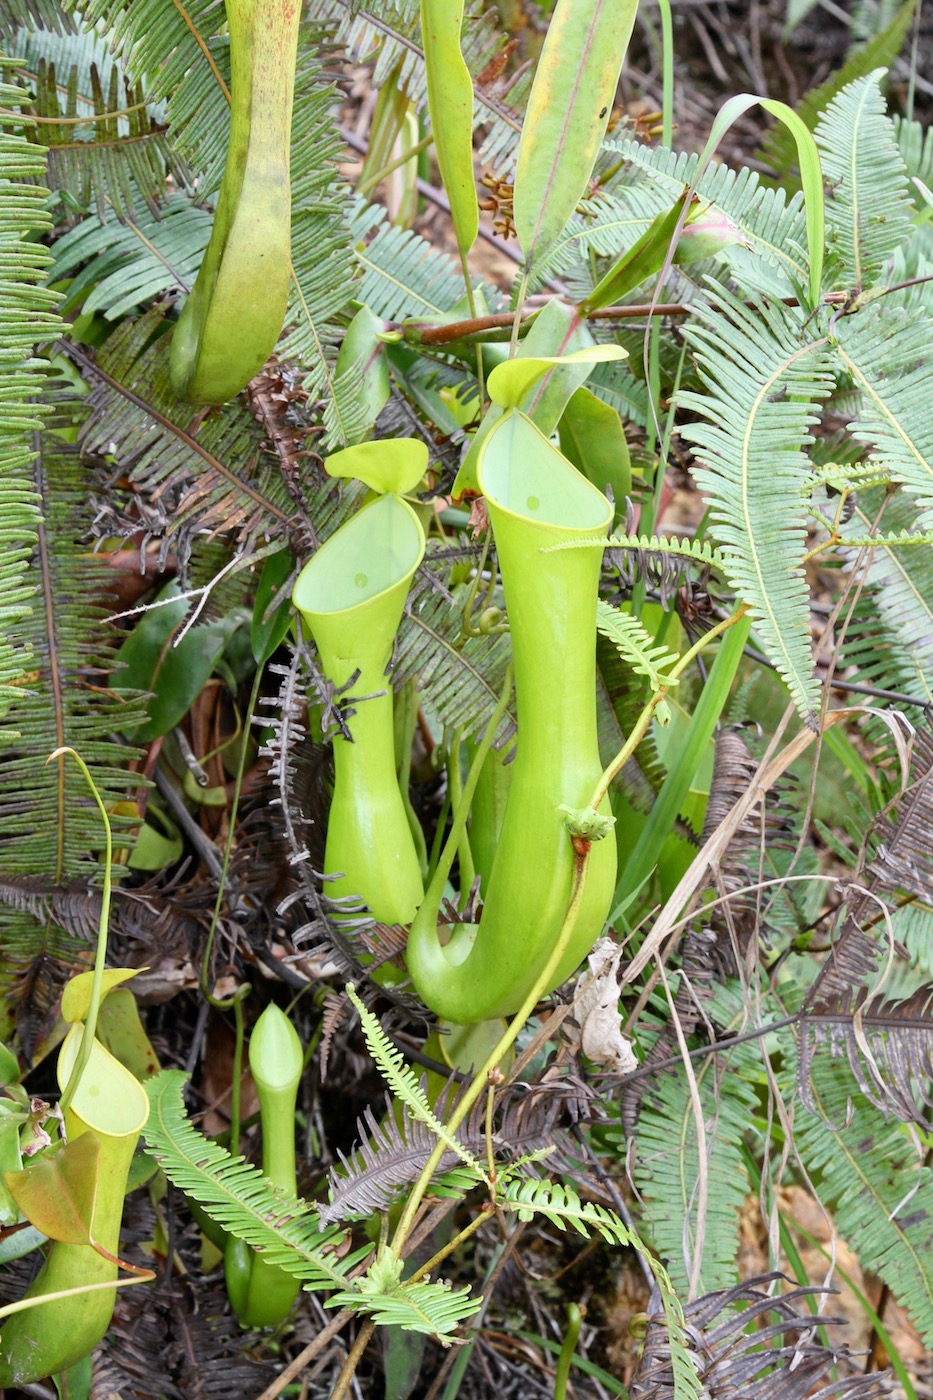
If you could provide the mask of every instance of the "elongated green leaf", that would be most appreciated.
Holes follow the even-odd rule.
[[[514,194],[515,223],[528,267],[545,256],[560,235],[586,189],[605,134],[622,65],[635,19],[638,0],[558,0],[541,54],[526,112],[518,155]]]
[[[663,265],[684,210],[684,201],[680,198],[670,209],[658,215],[633,246],[618,259],[579,307],[582,315],[620,301],[643,282],[658,272]]]
[[[801,118],[786,103],[743,93],[728,100],[718,113],[701,157],[698,174],[705,168],[726,132],[752,106],[759,104],[787,128],[794,140],[797,150],[804,196],[809,259],[810,263],[808,293],[811,309],[818,303],[822,282],[825,236],[825,207],[823,181],[819,152],[811,132]]]
[[[471,75],[461,53],[460,38],[464,5],[462,0],[421,0],[421,24],[427,82],[428,102],[436,155],[444,187],[451,205],[451,214],[461,258],[465,259],[476,238],[478,230],[478,209],[473,170],[472,134],[473,120],[473,87]]]

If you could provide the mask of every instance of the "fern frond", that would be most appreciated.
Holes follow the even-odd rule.
[[[911,996],[898,1000],[877,996],[861,1003],[853,1010],[853,996],[838,997],[809,1010],[801,1022],[799,1083],[804,1101],[808,1102],[811,1065],[823,1046],[833,1057],[844,1058],[863,1096],[886,1115],[893,1111],[900,1121],[925,1124],[931,1097],[930,1079],[933,1072],[933,986],[919,987]]]
[[[698,1386],[703,1397],[729,1396],[731,1400],[805,1400],[818,1394],[820,1400],[886,1400],[888,1385],[884,1376],[863,1374],[835,1376],[834,1368],[848,1370],[853,1360],[844,1344],[833,1344],[831,1337],[847,1326],[846,1318],[829,1316],[820,1308],[820,1341],[814,1336],[812,1299],[829,1291],[808,1285],[779,1292],[775,1288],[790,1282],[777,1273],[752,1278],[729,1289],[716,1290],[690,1301],[685,1310],[687,1333],[681,1356],[672,1355],[665,1319],[654,1296],[650,1302],[644,1345],[628,1392],[640,1400],[672,1400],[677,1393],[677,1366],[687,1387]]]
[[[348,984],[346,991],[360,1018],[364,1037],[373,1060],[395,1097],[406,1105],[412,1114],[432,1131],[437,1139],[458,1156],[480,1179],[485,1180],[485,1171],[476,1158],[446,1127],[435,1114],[415,1073],[407,1064],[401,1051],[388,1039],[377,1017],[367,1009],[357,995],[352,985]]]
[[[75,9],[85,29],[107,34],[110,45],[134,80],[144,82],[148,102],[164,102],[174,156],[199,174],[199,193],[203,199],[218,189],[225,162],[229,128],[229,109],[218,75],[230,90],[229,45],[226,37],[224,9],[212,0],[188,0],[184,7],[163,4],[161,0],[65,0],[67,10]]]
[[[666,555],[688,559],[703,565],[722,566],[722,555],[709,539],[695,540],[687,537],[625,534],[607,537],[595,536],[591,538],[559,543],[548,547],[542,553],[549,553],[568,549],[595,548],[642,552],[647,554]]]
[[[426,1334],[435,1337],[444,1345],[450,1345],[449,1338],[461,1322],[476,1314],[482,1303],[482,1297],[473,1296],[468,1286],[457,1290],[443,1280],[435,1283],[421,1281],[413,1284],[400,1283],[394,1293],[373,1293],[366,1291],[339,1292],[328,1299],[328,1306],[354,1309],[357,1314],[369,1314],[379,1325],[399,1327],[403,1330]]]
[[[409,610],[402,622],[397,647],[401,657],[391,676],[396,690],[417,676],[420,691],[441,722],[452,728],[462,728],[467,738],[482,732],[497,705],[511,654],[510,639],[505,635],[462,638],[463,603],[438,585],[424,588],[409,600]],[[495,737],[497,749],[514,733],[514,704],[505,714]]]
[[[68,219],[93,209],[101,220],[110,207],[120,216],[156,212],[166,192],[166,178],[169,174],[179,188],[187,186],[190,176],[185,163],[177,158],[167,137],[163,109],[148,100],[143,82],[131,80],[111,54],[104,39],[96,32],[56,33],[29,28],[22,37],[23,65],[30,74],[33,97],[28,113],[42,119],[41,138],[49,146],[48,181]]]
[[[641,1242],[613,1211],[594,1202],[582,1201],[575,1189],[568,1184],[509,1174],[504,1181],[504,1192],[500,1193],[498,1203],[502,1209],[514,1212],[520,1220],[528,1221],[541,1214],[563,1232],[569,1226],[585,1237],[595,1233],[610,1244],[631,1246],[645,1252]]]
[[[375,234],[365,245],[357,248],[357,262],[362,274],[355,295],[377,315],[395,321],[411,317],[437,317],[452,309],[464,296],[463,276],[459,264],[446,254],[437,250],[416,232],[395,227],[387,223],[384,211],[361,207],[352,227],[357,240],[367,231],[375,229]],[[492,303],[497,305],[499,298],[492,292]]]
[[[368,1106],[358,1123],[359,1143],[350,1158],[338,1152],[341,1166],[331,1170],[328,1181],[330,1201],[318,1209],[323,1224],[367,1217],[379,1211],[388,1210],[403,1188],[413,1183],[438,1142],[433,1130],[419,1118],[406,1115],[397,1117],[388,1109],[379,1122]],[[432,1181],[431,1192],[436,1195],[464,1195],[476,1185],[476,1174],[471,1170],[456,1169],[457,1155],[449,1150],[438,1164],[438,1176]]]
[[[712,306],[698,308],[688,332],[708,392],[681,394],[680,404],[702,420],[682,430],[696,444],[703,466],[697,473],[698,483],[707,496],[728,579],[752,611],[763,646],[785,681],[801,714],[811,722],[819,701],[812,670],[809,640],[809,595],[802,568],[806,527],[801,498],[809,479],[809,464],[803,450],[809,441],[817,403],[831,391],[832,380],[825,341],[807,341],[790,313],[780,305],[757,304],[754,312],[726,292],[711,293]]]
[[[638,674],[646,677],[653,692],[680,683],[662,673],[678,662],[678,656],[663,645],[657,645],[638,617],[630,613],[625,613],[601,599],[597,601],[596,624],[598,632],[614,645],[622,659]]]
[[[910,121],[898,114],[893,116],[895,137],[908,180],[919,179],[929,188],[933,186],[933,127],[924,127],[920,122]]]
[[[807,282],[806,236],[801,196],[788,200],[784,192],[765,189],[756,173],[746,167],[737,172],[724,165],[711,165],[700,178],[698,192],[701,199],[721,209],[735,224],[742,238],[752,247],[745,257],[733,265],[750,289],[755,289],[755,262],[761,260],[780,273],[785,291]],[[642,234],[652,218],[673,205],[694,178],[700,157],[630,140],[606,143],[606,149],[621,157],[642,174],[642,179],[632,183],[625,177],[614,193],[625,200],[626,209],[633,200],[644,222],[631,241]]]
[[[147,212],[135,219],[118,220],[114,213],[106,210],[103,221],[85,220],[54,243],[54,276],[57,280],[74,275],[66,293],[65,312],[81,308],[86,314],[99,313],[109,320],[117,320],[176,289],[191,290],[211,232],[212,216],[181,193],[168,196],[158,218]]]
[[[708,1076],[700,1080],[699,1089],[705,1130],[704,1165],[709,1183],[703,1221],[698,1218],[699,1141],[687,1078],[682,1070],[660,1076],[643,1101],[638,1121],[635,1181],[644,1202],[653,1247],[666,1262],[676,1287],[685,1293],[696,1253],[700,1255],[700,1291],[729,1286],[735,1282],[740,1212],[750,1186],[742,1152],[743,1136],[756,1111],[756,1090],[732,1064],[712,1082]]]
[[[29,614],[35,591],[26,571],[37,530],[38,512],[31,470],[33,455],[32,433],[41,425],[43,414],[37,403],[43,387],[42,367],[32,352],[38,329],[53,335],[57,332],[56,297],[43,286],[51,255],[34,237],[49,227],[48,192],[44,187],[45,161],[43,152],[18,135],[11,135],[0,126],[0,322],[4,328],[0,356],[4,382],[0,397],[0,488],[3,494],[4,547],[0,556],[0,720],[14,700],[21,696],[29,658],[28,646],[15,640],[15,629]],[[0,105],[15,110],[24,102],[23,90],[5,81],[8,62],[0,56]]]
[[[340,1257],[339,1251],[346,1241],[345,1232],[337,1229],[322,1232],[316,1212],[304,1202],[272,1187],[258,1169],[196,1132],[186,1115],[182,1095],[187,1075],[175,1070],[160,1073],[145,1084],[150,1103],[150,1116],[143,1133],[147,1146],[169,1179],[195,1201],[228,1232],[246,1241],[269,1262],[300,1278],[308,1291],[345,1287],[350,1272],[370,1253],[369,1245]]]
[[[202,418],[172,396],[168,376],[168,337],[163,335],[164,309],[157,305],[137,321],[123,320],[93,360],[76,346],[67,349],[91,385],[88,421],[82,432],[82,449],[94,458],[116,462],[133,484],[132,520],[102,517],[98,528],[106,535],[138,530],[141,506],[149,537],[161,537],[166,552],[171,544],[184,571],[194,539],[200,531],[229,532],[243,554],[260,534],[275,531],[286,537],[293,521],[299,526],[289,484],[278,455],[264,446],[261,428],[238,400]],[[352,510],[355,493],[335,491],[332,481],[313,471],[308,473],[303,505],[324,537]]]
[[[897,1121],[886,1122],[880,1111],[863,1098],[845,1063],[826,1054],[814,1061],[809,1081],[815,1113],[796,1113],[794,1127],[796,1145],[811,1177],[818,1177],[821,1201],[831,1210],[842,1238],[858,1241],[860,1263],[889,1285],[894,1298],[908,1311],[927,1346],[933,1345],[933,1174],[918,1155],[914,1144]]]
[[[304,26],[301,32],[294,102],[291,148],[292,194],[291,249],[293,280],[286,323],[288,329],[280,350],[282,357],[297,361],[305,371],[305,388],[312,398],[326,396],[338,417],[334,425],[326,424],[330,441],[341,446],[352,439],[353,388],[334,380],[336,328],[334,318],[356,295],[355,239],[351,229],[352,202],[349,191],[338,179],[336,166],[344,147],[337,128],[335,109],[338,96],[332,78],[324,69],[324,34],[318,26]]]
[[[101,847],[100,815],[75,767],[61,759],[47,764],[48,754],[65,743],[81,754],[92,771],[103,800],[111,810],[127,796],[127,762],[136,752],[114,738],[116,732],[131,732],[143,717],[140,702],[111,686],[116,632],[106,624],[112,575],[105,563],[76,542],[89,528],[87,484],[74,447],[50,429],[74,427],[74,405],[59,409],[33,463],[33,490],[42,507],[43,522],[29,566],[34,593],[31,613],[8,624],[7,641],[32,653],[27,696],[9,711],[0,749],[0,869],[12,875],[43,877],[51,889],[79,877],[94,878],[98,865],[91,853]],[[41,937],[34,948],[23,949],[33,957],[42,949]]]
[[[835,329],[837,358],[862,395],[857,419],[848,428],[854,438],[868,446],[872,460],[917,498],[921,509],[920,526],[925,529],[933,526],[933,401],[930,394],[930,347],[933,342],[933,317],[907,314],[904,310],[870,307],[860,314],[841,318]]]
[[[830,104],[814,133],[821,154],[823,170],[830,192],[826,205],[829,248],[838,271],[832,284],[854,289],[872,285],[884,266],[907,237],[911,227],[906,171],[895,140],[894,126],[887,114],[879,86],[881,70],[846,86]]]

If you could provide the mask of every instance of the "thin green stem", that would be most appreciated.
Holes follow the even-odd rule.
[[[90,1057],[96,1031],[107,952],[107,945],[112,889],[112,831],[108,813],[88,767],[82,757],[72,747],[64,746],[55,750],[49,757],[48,761],[68,755],[74,759],[82,773],[100,812],[105,832],[105,847],[104,870],[95,959],[89,1004],[78,1055],[59,1105],[63,1113],[70,1105]]]
[[[549,985],[564,956],[572,935],[585,889],[589,860],[589,847],[575,854],[570,898],[560,933],[549,958],[521,1006],[456,1107],[446,1125],[450,1133],[455,1133],[489,1083],[489,1077],[514,1043],[540,997]],[[405,1242],[410,1233],[422,1201],[447,1148],[443,1141],[438,1141],[410,1193],[392,1241],[391,1252],[399,1259]]]
[[[447,771],[452,810],[456,813],[462,811],[463,797],[463,786],[460,762],[462,731],[458,728],[454,733],[448,754]],[[467,899],[475,877],[475,868],[466,824],[464,823],[458,844],[458,851],[460,878],[460,895],[459,908],[463,908]]]
[[[580,1307],[575,1303],[571,1303],[567,1310],[567,1326],[555,1374],[554,1400],[566,1400],[567,1386],[571,1367],[582,1324],[582,1315]]]
[[[356,193],[362,197],[366,196],[371,190],[375,189],[382,180],[407,163],[410,159],[415,158],[433,144],[433,136],[429,134],[366,179],[359,182],[356,187]]]
[[[469,1238],[474,1234],[492,1217],[495,1207],[491,1202],[484,1202],[478,1213],[470,1223],[460,1231],[424,1264],[417,1269],[405,1282],[410,1285],[418,1282],[426,1277]]]

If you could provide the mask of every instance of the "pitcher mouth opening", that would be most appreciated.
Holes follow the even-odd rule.
[[[293,597],[298,611],[310,615],[333,615],[349,611],[362,603],[368,602],[395,587],[413,573],[424,555],[424,535],[414,511],[398,496],[386,495],[366,506],[325,542],[301,572],[295,586]]]
[[[545,525],[553,529],[573,531],[605,529],[611,520],[612,510],[607,500],[541,433],[532,421],[518,410],[509,409],[491,430],[484,445],[478,469],[480,487],[489,502],[508,514]]]

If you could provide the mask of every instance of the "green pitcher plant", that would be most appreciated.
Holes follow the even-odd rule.
[[[0,1387],[22,1386],[63,1371],[88,1356],[107,1330],[114,1308],[114,1287],[98,1287],[118,1282],[117,1252],[128,1174],[138,1139],[149,1113],[148,1099],[138,1080],[95,1039],[75,1094],[64,1116],[69,1149],[86,1137],[97,1141],[97,1152],[85,1154],[90,1167],[79,1173],[87,1194],[85,1206],[51,1244],[47,1259],[26,1293],[26,1300],[39,1301],[54,1293],[91,1288],[13,1314],[3,1321],[0,1339]],[[57,1065],[58,1083],[64,1092],[80,1052],[83,1026],[74,1024],[63,1042]],[[19,1203],[36,1178],[34,1167],[7,1175],[7,1185]]]
[[[262,1167],[264,1176],[276,1187],[294,1197],[297,1192],[295,1144],[295,1108],[303,1064],[302,1047],[294,1026],[278,1007],[271,1003],[259,1017],[250,1039],[249,1064],[259,1097],[262,1142]],[[243,1325],[252,1328],[276,1326],[288,1316],[300,1289],[300,1279],[265,1261],[240,1238],[229,1237],[225,1250],[225,1277],[231,1304]]]
[[[438,938],[438,915],[446,871],[440,866],[411,930],[406,961],[419,995],[436,1015],[463,1025],[515,1013],[547,963],[568,910],[574,857],[563,809],[579,810],[587,804],[602,774],[597,742],[596,704],[595,617],[600,565],[598,550],[543,551],[556,544],[608,533],[614,511],[606,497],[581,475],[521,411],[509,407],[486,436],[478,462],[478,477],[494,533],[511,632],[518,727],[517,751],[479,925],[458,924],[445,946]],[[616,874],[615,842],[601,839],[592,846],[588,879],[565,954],[553,978],[552,987],[570,974],[597,939],[610,909]],[[612,816],[606,799],[599,815]]]
[[[350,462],[354,473],[362,478],[370,461],[376,469],[363,478],[386,491],[338,529],[315,554],[299,575],[293,596],[296,608],[314,639],[324,673],[338,692],[350,687],[342,698],[350,703],[349,738],[339,733],[334,740],[334,787],[325,851],[326,894],[333,899],[351,897],[363,902],[378,922],[409,924],[424,895],[421,868],[398,781],[395,756],[392,688],[385,675],[412,578],[425,553],[425,536],[419,519],[410,504],[389,484],[395,480],[390,458],[400,450],[396,443],[370,443],[335,455]],[[427,457],[422,447],[414,467],[419,478]],[[387,459],[390,464],[388,477],[381,470]]]
[[[231,118],[227,159],[211,235],[198,275],[175,329],[169,358],[173,391],[179,398],[193,403],[222,404],[241,391],[271,355],[285,320],[291,275],[291,202],[289,162],[294,85],[301,0],[227,0],[231,74]]]

